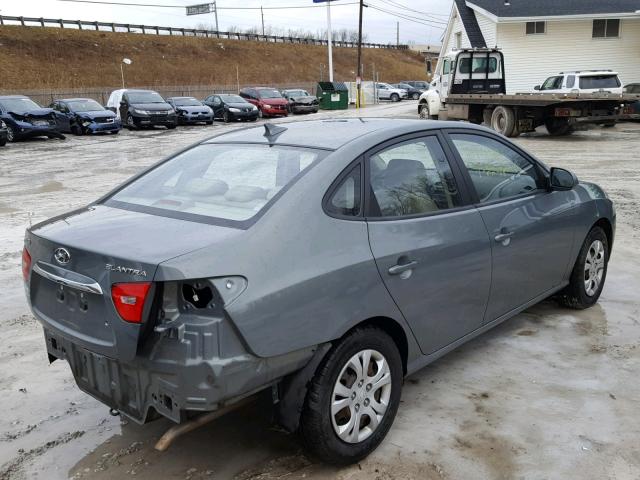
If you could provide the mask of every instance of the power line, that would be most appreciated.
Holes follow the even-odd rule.
[[[182,9],[186,8],[186,5],[174,5],[152,4],[132,3],[101,0],[56,0],[62,2],[66,2],[92,4],[98,4],[122,6],[150,7],[163,8],[178,8]],[[320,8],[327,8],[322,5],[310,5],[306,6],[285,6],[263,7],[266,10],[297,9]],[[260,7],[216,7],[220,10],[260,10]],[[334,6],[358,5],[358,2],[349,2],[347,3],[341,3],[331,4]]]
[[[432,19],[432,21],[445,24],[447,23],[437,17],[447,17],[450,15],[441,15],[429,13],[423,11],[417,10],[397,2],[393,0],[379,0],[382,2],[396,8],[401,8],[411,12],[414,12]]]
[[[427,26],[438,28],[443,30],[445,29],[438,24],[432,23],[433,21],[428,20],[424,19],[416,19],[393,11],[387,10],[378,6],[375,6],[368,2],[369,7],[384,13],[412,22],[420,24]]]

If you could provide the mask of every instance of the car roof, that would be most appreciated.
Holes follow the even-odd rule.
[[[66,98],[62,99],[57,99],[53,101],[60,102],[64,102],[83,101],[91,100],[95,101],[94,99],[88,98]]]
[[[401,135],[421,131],[448,128],[486,129],[467,123],[405,119],[373,118],[351,118],[347,119],[334,119],[285,122],[276,125],[287,129],[275,135],[271,142],[265,135],[265,125],[245,128],[222,134],[204,141],[203,143],[249,143],[290,145],[331,150],[336,150],[350,142],[361,138],[369,134],[375,133],[375,137],[372,141],[376,144]]]
[[[197,98],[190,96],[176,96],[172,97],[167,97],[167,100],[174,99],[172,100],[181,99],[193,99],[197,100]]]
[[[4,99],[19,98],[31,98],[25,95],[3,95],[5,96],[0,96],[0,99]]]
[[[560,75],[579,75],[583,76],[598,75],[618,75],[618,72],[613,71],[609,70],[584,70],[582,71],[570,71],[560,72],[559,76]]]

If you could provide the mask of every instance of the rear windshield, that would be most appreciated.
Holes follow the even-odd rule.
[[[153,103],[165,103],[164,99],[156,92],[148,91],[142,91],[138,92],[128,92],[127,95],[130,103],[134,104]]]
[[[76,112],[101,111],[105,109],[97,102],[94,100],[89,99],[85,100],[70,101],[67,104],[70,110]]]
[[[596,75],[592,76],[581,76],[579,81],[581,89],[597,89],[616,88],[620,87],[621,84],[617,76],[618,75]]]
[[[261,99],[262,98],[282,98],[281,94],[278,91],[274,89],[261,89],[257,91]]]
[[[0,106],[3,111],[16,113],[19,114],[23,114],[29,111],[34,110],[42,108],[32,100],[28,98],[7,98],[0,100]]]
[[[486,73],[487,65],[487,57],[473,58],[473,63],[471,66],[471,58],[467,57],[460,59],[459,64],[459,69],[460,73],[466,74],[471,73]],[[489,73],[493,73],[496,72],[498,63],[496,57],[490,57],[488,63],[489,69]]]
[[[326,155],[324,151],[295,147],[259,145],[217,144],[203,144],[190,149],[163,163],[113,195],[106,203],[113,206],[134,209],[181,218],[205,221],[219,219],[240,222],[248,220],[260,213],[275,195],[294,181],[317,160]]]
[[[175,98],[173,101],[175,105],[180,106],[202,106],[201,102],[194,98]]]

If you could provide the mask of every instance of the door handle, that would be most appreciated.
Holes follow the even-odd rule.
[[[391,275],[397,275],[401,274],[406,271],[409,270],[413,269],[419,263],[416,261],[411,261],[405,264],[398,264],[393,266],[388,269],[388,273]]]
[[[502,231],[501,233],[497,234],[494,238],[496,242],[504,244],[502,245],[504,246],[508,246],[510,242],[511,237],[515,234],[512,232]]]

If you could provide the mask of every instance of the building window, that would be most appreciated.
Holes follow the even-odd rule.
[[[593,31],[592,38],[615,38],[619,37],[620,29],[620,19],[598,19],[593,21]]]
[[[540,22],[527,22],[526,25],[526,34],[529,35],[542,34],[546,33],[546,22],[542,21]]]

